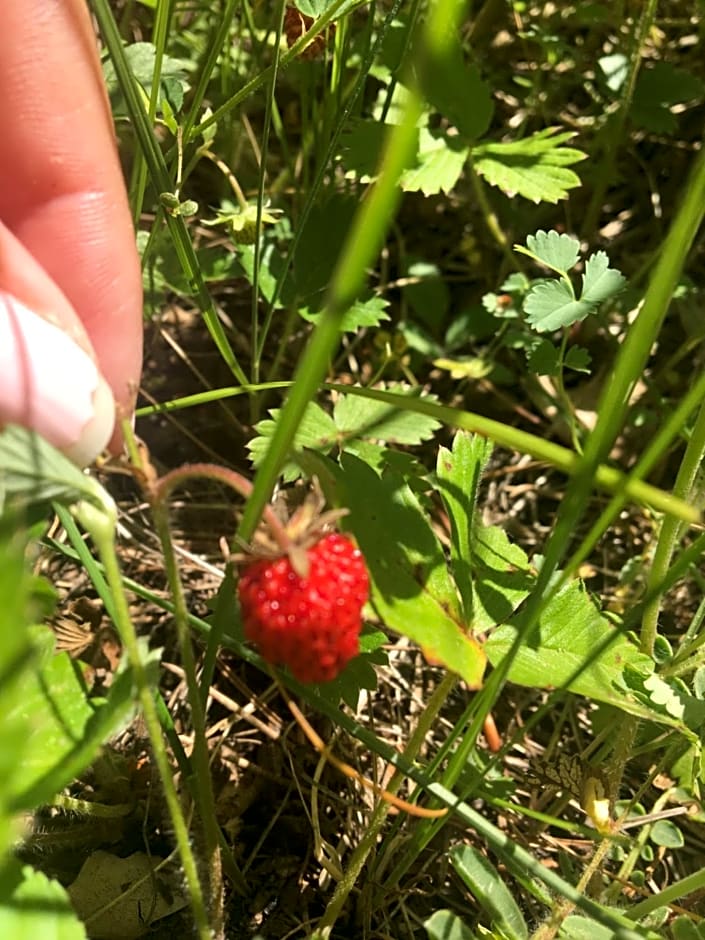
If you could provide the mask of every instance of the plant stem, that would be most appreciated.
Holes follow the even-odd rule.
[[[115,549],[114,536],[92,529],[91,533],[102,561],[106,579],[112,593],[115,624],[134,673],[138,696],[163,790],[188,889],[199,940],[212,940],[212,936],[195,858],[191,845],[188,828],[177,792],[165,746],[154,698],[146,668],[142,659],[135,629],[131,619]]]
[[[604,128],[605,142],[601,161],[598,168],[592,197],[585,216],[583,227],[583,237],[590,239],[598,223],[605,195],[610,182],[614,180],[616,151],[622,136],[633,97],[641,62],[642,48],[653,22],[656,12],[658,0],[649,0],[643,8],[634,39],[629,73],[624,85],[616,114],[611,114]]]
[[[151,502],[156,531],[161,544],[166,575],[174,606],[174,618],[182,665],[184,670],[194,738],[192,758],[196,807],[202,826],[207,873],[208,905],[212,929],[215,937],[223,936],[223,896],[222,873],[220,858],[219,830],[211,777],[204,704],[200,692],[195,658],[187,618],[188,612],[169,526],[167,503],[159,498]]]
[[[647,582],[647,593],[654,592],[655,596],[646,606],[642,620],[641,635],[641,650],[649,655],[653,655],[653,648],[658,629],[658,621],[663,593],[662,589],[677,543],[683,532],[683,523],[674,516],[666,515],[661,523],[653,559]],[[699,468],[705,456],[705,402],[702,402],[682,460],[673,490],[674,496],[690,503],[699,503],[702,495],[702,487],[697,487],[696,482]]]
[[[375,847],[379,833],[389,813],[390,804],[382,799],[378,804],[365,834],[354,851],[343,877],[338,883],[334,893],[318,925],[318,929],[324,937],[328,936],[359,876],[369,855]],[[417,725],[403,753],[404,760],[414,762],[440,710],[458,679],[454,674],[448,672],[433,694],[421,715]],[[397,769],[386,788],[387,793],[396,794],[405,778],[403,773]]]

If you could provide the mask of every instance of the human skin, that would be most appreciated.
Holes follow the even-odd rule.
[[[19,423],[40,433],[82,465],[89,462],[109,443],[114,451],[122,443],[116,419],[132,415],[142,362],[142,290],[138,255],[93,30],[84,0],[4,0],[0,38],[0,382],[0,424]]]

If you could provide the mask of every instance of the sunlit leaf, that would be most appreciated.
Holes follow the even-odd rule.
[[[578,240],[563,233],[559,233],[554,230],[539,230],[533,234],[527,236],[526,243],[527,253],[537,261],[560,273],[568,272],[577,263],[580,252],[580,244]]]
[[[457,183],[470,150],[461,137],[453,135],[441,129],[431,129],[423,127],[419,132],[419,147],[417,155],[417,164],[404,172],[401,179],[402,189],[406,191],[421,191],[425,196],[436,195],[441,192],[448,194]]]
[[[535,202],[555,202],[567,197],[569,191],[580,185],[580,180],[576,173],[566,167],[585,158],[586,154],[579,150],[560,146],[575,135],[571,132],[557,133],[557,128],[548,128],[523,140],[509,143],[496,142],[480,143],[472,148],[472,159],[475,170],[490,183],[509,195],[518,195]]]
[[[618,293],[626,285],[626,279],[618,270],[609,268],[609,260],[607,254],[603,251],[598,251],[588,258],[582,278],[583,287],[580,301],[596,306]]]
[[[4,883],[0,892],[0,937],[16,940],[84,940],[87,936],[84,926],[78,919],[66,891],[58,881],[31,867],[12,860],[4,871]]]

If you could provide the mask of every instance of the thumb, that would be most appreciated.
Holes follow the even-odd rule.
[[[35,431],[80,465],[87,465],[104,449],[111,437],[115,420],[115,408],[112,393],[98,369],[91,345],[75,313],[60,290],[32,257],[7,229],[0,225],[0,424],[16,423]]]

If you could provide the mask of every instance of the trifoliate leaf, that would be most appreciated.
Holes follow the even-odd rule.
[[[426,196],[435,195],[441,192],[448,194],[458,181],[469,152],[469,148],[460,137],[439,129],[421,128],[419,132],[419,147],[417,155],[417,165],[404,171],[401,180],[401,186],[404,191],[420,191]]]
[[[542,280],[532,287],[524,303],[524,309],[529,323],[539,332],[553,331],[573,324],[583,319],[595,309],[591,305],[575,299],[571,287],[563,280]]]
[[[538,262],[560,273],[568,272],[577,262],[580,250],[580,244],[578,240],[567,235],[559,233],[553,230],[547,231],[539,230],[533,235],[526,236],[526,250],[517,245],[517,250],[527,254]]]
[[[509,195],[518,195],[535,202],[555,202],[568,196],[568,191],[581,185],[578,175],[565,167],[586,158],[586,154],[578,150],[560,145],[575,136],[572,132],[556,133],[558,128],[548,128],[524,140],[508,143],[483,143],[474,146],[471,153],[474,169],[492,185],[496,186]]]
[[[621,290],[626,283],[626,279],[618,270],[609,268],[609,259],[605,252],[599,251],[590,256],[586,263],[585,272],[582,277],[583,288],[580,301],[596,306],[600,304]]]

